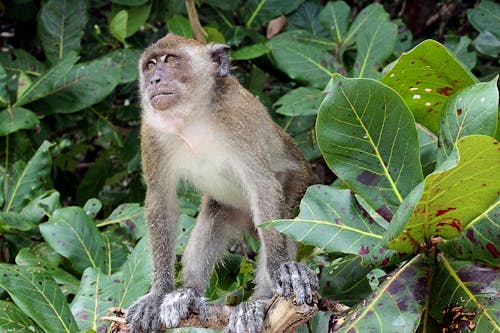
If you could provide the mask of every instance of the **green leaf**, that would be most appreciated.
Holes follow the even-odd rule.
[[[263,26],[262,25],[268,23],[268,21],[281,15],[286,15],[299,7],[305,0],[290,0],[286,1],[276,0],[247,0],[241,10],[246,28]]]
[[[496,35],[497,38],[500,39],[500,5],[492,1],[486,0],[482,0],[477,8],[467,10],[467,15],[470,22],[478,31],[483,32],[488,31]]]
[[[498,296],[498,290],[500,290],[500,280],[498,277],[498,267],[493,267],[468,261],[455,260],[444,255],[437,256],[439,269],[438,274],[434,276],[431,291],[433,302],[431,302],[431,315],[435,318],[442,319],[444,309],[448,307],[463,306],[463,312],[471,312],[475,314],[472,319],[476,325],[475,332],[495,332],[500,331],[500,317],[498,310],[500,307],[500,299]]]
[[[42,235],[52,248],[64,257],[68,258],[78,272],[83,272],[87,267],[100,268],[105,269],[106,251],[105,241],[94,223],[81,207],[65,207],[55,211],[47,223],[40,224],[40,231]]]
[[[123,9],[119,11],[111,18],[109,25],[109,29],[112,36],[123,43],[124,43],[125,39],[127,35],[127,28],[128,14],[127,10]]]
[[[473,41],[473,46],[480,52],[495,58],[499,56],[500,50],[500,39],[498,38],[489,31],[485,31],[480,33]]]
[[[254,44],[249,46],[243,47],[237,50],[233,51],[231,51],[231,59],[234,60],[248,60],[260,57],[261,56],[268,53],[270,51],[268,47],[264,44],[262,43],[257,43],[259,44]]]
[[[319,16],[319,21],[327,31],[329,31],[335,42],[341,44],[344,40],[346,36],[348,28],[350,13],[350,7],[343,1],[337,1],[333,2],[328,2],[324,8],[321,12]]]
[[[93,219],[97,216],[102,207],[102,205],[101,201],[95,198],[90,198],[90,199],[86,201],[85,206],[84,204],[83,209],[88,216]]]
[[[446,99],[462,88],[475,84],[477,81],[467,68],[449,51],[441,44],[433,40],[426,40],[401,56],[384,75],[382,82],[395,89],[404,100],[413,113],[417,122],[421,123],[435,133],[437,133],[441,109]]]
[[[274,107],[278,107],[276,111],[277,113],[290,116],[304,116],[315,115],[320,105],[326,94],[318,89],[306,87],[299,87],[282,96],[282,97],[275,102]]]
[[[277,67],[293,79],[311,85],[316,88],[323,89],[338,66],[336,64],[331,52],[324,50],[324,46],[322,47],[314,44],[308,41],[308,34],[303,32],[291,31],[279,34],[269,41],[269,45],[272,55]]]
[[[123,43],[125,43],[125,39],[130,36],[137,32],[146,22],[149,16],[151,8],[151,4],[146,4],[146,5],[129,8],[125,8],[118,11],[113,15],[109,23],[110,33],[118,40]]]
[[[137,240],[146,234],[144,218],[144,208],[138,204],[132,203],[127,203],[119,206],[103,221],[98,224],[98,227],[102,227],[106,225],[117,224],[126,231],[132,236],[134,240]]]
[[[349,29],[342,46],[344,50],[349,46],[355,43],[358,39],[358,34],[366,29],[372,29],[372,27],[377,26],[380,21],[388,21],[389,15],[384,9],[382,5],[378,3],[373,3],[362,10],[356,17]]]
[[[0,63],[8,73],[12,74],[15,73],[24,72],[30,75],[39,76],[47,69],[45,65],[23,49],[15,49],[8,52],[0,52]]]
[[[0,62],[0,107],[4,107],[9,104],[9,100],[10,100],[8,93],[7,88],[8,79],[7,74]],[[0,124],[2,123],[1,121]]]
[[[186,17],[178,15],[175,16],[167,20],[167,28],[169,32],[174,33],[178,35],[184,36],[189,38],[193,38],[193,35],[189,21]]]
[[[298,6],[300,7],[287,17],[288,21],[288,30],[306,30],[312,33],[313,35],[325,37],[329,35],[318,20],[318,18],[323,8],[323,6],[319,2],[307,1]]]
[[[377,78],[380,76],[379,69],[383,63],[392,53],[396,45],[397,33],[397,27],[394,23],[386,21],[378,21],[377,25],[373,26],[369,29],[362,30],[359,35],[357,41],[357,54],[354,66],[354,76],[359,77],[366,77]]]
[[[135,6],[139,6],[144,4],[148,2],[148,0],[111,0],[112,3],[114,3],[126,6],[131,6],[131,7]]]
[[[18,107],[14,107],[12,108],[8,108],[0,112],[0,136],[4,136],[22,129],[30,129],[38,125],[39,121],[35,114],[29,110],[24,108]]]
[[[137,64],[142,51],[137,49],[118,49],[107,54],[112,60],[120,69],[121,71],[119,83],[128,83],[136,81],[138,77]]]
[[[383,332],[388,333],[415,332],[419,324],[421,315],[424,309],[425,303],[425,298],[429,297],[429,293],[430,275],[432,267],[429,263],[427,258],[419,255],[414,258],[402,267],[398,269],[367,299],[362,302],[337,321],[340,327],[335,331],[340,333],[349,332]]]
[[[438,144],[438,139],[436,135],[422,125],[417,123],[416,124],[419,140],[420,154],[420,158],[422,165],[422,169],[425,176],[429,174],[434,171],[436,165]]]
[[[111,58],[107,56],[90,62],[77,64],[64,76],[58,76],[58,80],[52,88],[39,98],[44,98],[36,102],[35,107],[39,108],[44,115],[59,113],[69,113],[81,110],[99,102],[112,92],[120,81],[120,68],[113,62]]]
[[[32,198],[46,180],[51,168],[52,161],[49,152],[49,148],[53,145],[47,141],[44,141],[27,164],[25,166],[17,175],[12,175],[7,178],[4,211],[9,213],[9,211],[16,212],[20,211],[23,206]]]
[[[337,251],[359,255],[366,254],[379,243],[385,230],[372,220],[369,216],[365,216],[361,210],[350,190],[346,189],[339,189],[322,185],[314,185],[309,188],[301,202],[299,215],[294,220],[277,220],[262,224],[266,227],[273,227],[302,243],[316,246],[328,252]]]
[[[500,198],[481,214],[472,221],[459,237],[450,240],[446,240],[439,243],[439,248],[444,252],[457,258],[474,260],[479,261],[484,261],[494,266],[500,266],[500,242],[498,238],[500,234]]]
[[[87,1],[83,0],[50,0],[42,5],[38,22],[38,34],[43,46],[46,57],[53,64],[64,58],[68,54],[74,51],[79,52],[81,39],[84,34],[84,29],[88,20],[88,9]]]
[[[497,199],[500,192],[500,166],[499,142],[489,136],[476,135],[466,137],[458,141],[455,153],[433,173],[426,177],[405,200],[395,215],[384,238],[392,249],[408,253],[417,250],[423,241],[430,247],[432,237],[440,236],[446,239],[457,237],[467,226],[471,221],[490,207],[491,203]]]
[[[497,128],[497,120],[499,96],[497,86],[498,75],[496,78],[486,83],[480,83],[470,86],[459,91],[445,101],[441,114],[441,121],[439,129],[439,144],[437,154],[437,162],[439,164],[446,160],[460,139],[468,135],[479,134],[494,136]]]
[[[83,177],[78,187],[76,197],[77,203],[81,205],[89,199],[93,197],[98,196],[111,172],[112,168],[112,163],[111,159],[107,153],[101,153],[93,165],[87,171]]]
[[[42,332],[27,315],[22,312],[14,303],[0,300],[0,331],[5,332]]]
[[[336,74],[326,89],[328,93],[319,110],[316,127],[318,145],[329,167],[340,178],[355,192],[360,195],[382,216],[388,221],[405,196],[423,179],[420,165],[417,130],[410,111],[400,97],[391,89],[379,82],[371,79],[348,79]]]
[[[56,283],[47,272],[39,268],[33,268],[4,264],[0,264],[0,286],[7,291],[14,302],[24,313],[29,315],[45,332],[65,332],[70,333],[78,331],[75,320],[70,311],[64,296]]]
[[[27,91],[25,91],[23,95],[19,97],[15,104],[12,106],[21,106],[49,95],[60,88],[58,83],[68,76],[69,72],[78,59],[77,54],[72,53],[56,64],[54,65],[29,87]]]
[[[177,233],[176,246],[176,255],[182,255],[190,236],[192,230],[195,224],[195,218],[184,214],[181,214],[179,218],[178,229]]]

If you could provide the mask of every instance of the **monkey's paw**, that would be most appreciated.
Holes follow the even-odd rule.
[[[283,296],[286,300],[290,299],[293,293],[295,297],[295,305],[301,305],[305,303],[311,304],[313,300],[313,293],[318,287],[318,280],[316,274],[309,267],[292,261],[289,261],[281,264],[280,268],[274,273],[274,292],[280,296]]]
[[[132,305],[129,308],[126,315],[126,321],[129,327],[130,333],[147,332],[152,332],[156,333],[161,331],[159,314],[159,310],[162,300],[162,296],[159,292],[151,291],[151,292],[141,297]]]
[[[208,307],[209,305],[207,300],[199,295],[194,289],[186,288],[182,288],[168,294],[165,296],[161,305],[161,310],[160,319],[167,328],[173,328],[178,327],[179,323],[189,316],[190,312],[197,313],[202,323],[206,323],[208,320]]]
[[[263,327],[265,312],[269,299],[257,299],[242,303],[241,303],[235,307],[235,308],[231,313],[228,326],[224,329],[224,333],[259,333],[263,331]]]

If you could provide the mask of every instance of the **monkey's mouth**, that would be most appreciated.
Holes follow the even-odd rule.
[[[160,92],[162,93],[153,94],[155,95],[151,96],[150,101],[151,105],[156,109],[160,110],[164,110],[166,109],[173,104],[174,100],[173,97],[176,95],[172,92]]]

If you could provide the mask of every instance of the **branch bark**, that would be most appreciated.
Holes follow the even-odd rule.
[[[185,0],[187,10],[190,24],[195,40],[196,40],[204,44],[206,44],[206,38],[207,34],[202,27],[200,22],[199,19],[195,5],[194,0]]]
[[[264,333],[293,333],[303,324],[307,322],[318,310],[338,312],[344,312],[350,309],[346,306],[333,300],[315,298],[312,305],[305,304],[300,306],[295,305],[291,300],[286,300],[282,297],[274,296],[270,301],[267,308],[264,323]],[[191,314],[186,320],[182,321],[178,327],[192,327],[215,328],[221,329],[227,326],[231,312],[233,307],[225,305],[214,304],[209,307],[209,315],[207,323],[202,323],[196,314]],[[128,333],[129,331],[125,319],[126,310],[118,308],[111,308],[110,315],[100,319],[111,323],[111,332],[116,333]]]

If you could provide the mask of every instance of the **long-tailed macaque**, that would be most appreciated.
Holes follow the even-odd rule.
[[[212,269],[225,250],[229,242],[250,228],[257,231],[261,242],[256,277],[256,289],[250,301],[238,304],[231,315],[226,332],[261,332],[266,304],[274,292],[287,298],[293,297],[297,304],[312,303],[312,292],[318,287],[317,277],[310,268],[295,262],[295,243],[273,228],[255,228],[264,221],[292,217],[292,210],[298,203],[311,181],[310,167],[295,143],[270,117],[265,107],[230,74],[229,46],[219,44],[205,45],[185,37],[169,34],[145,50],[139,61],[141,103],[143,107],[141,137],[142,163],[147,190],[146,197],[146,212],[153,262],[153,282],[150,292],[138,300],[129,308],[126,318],[132,332],[157,332],[162,326],[175,327],[192,312],[199,314],[201,320],[206,320],[207,301],[203,297]],[[182,258],[184,283],[182,289],[174,289],[174,271],[177,213],[176,186],[182,178],[204,193],[199,215]]]

